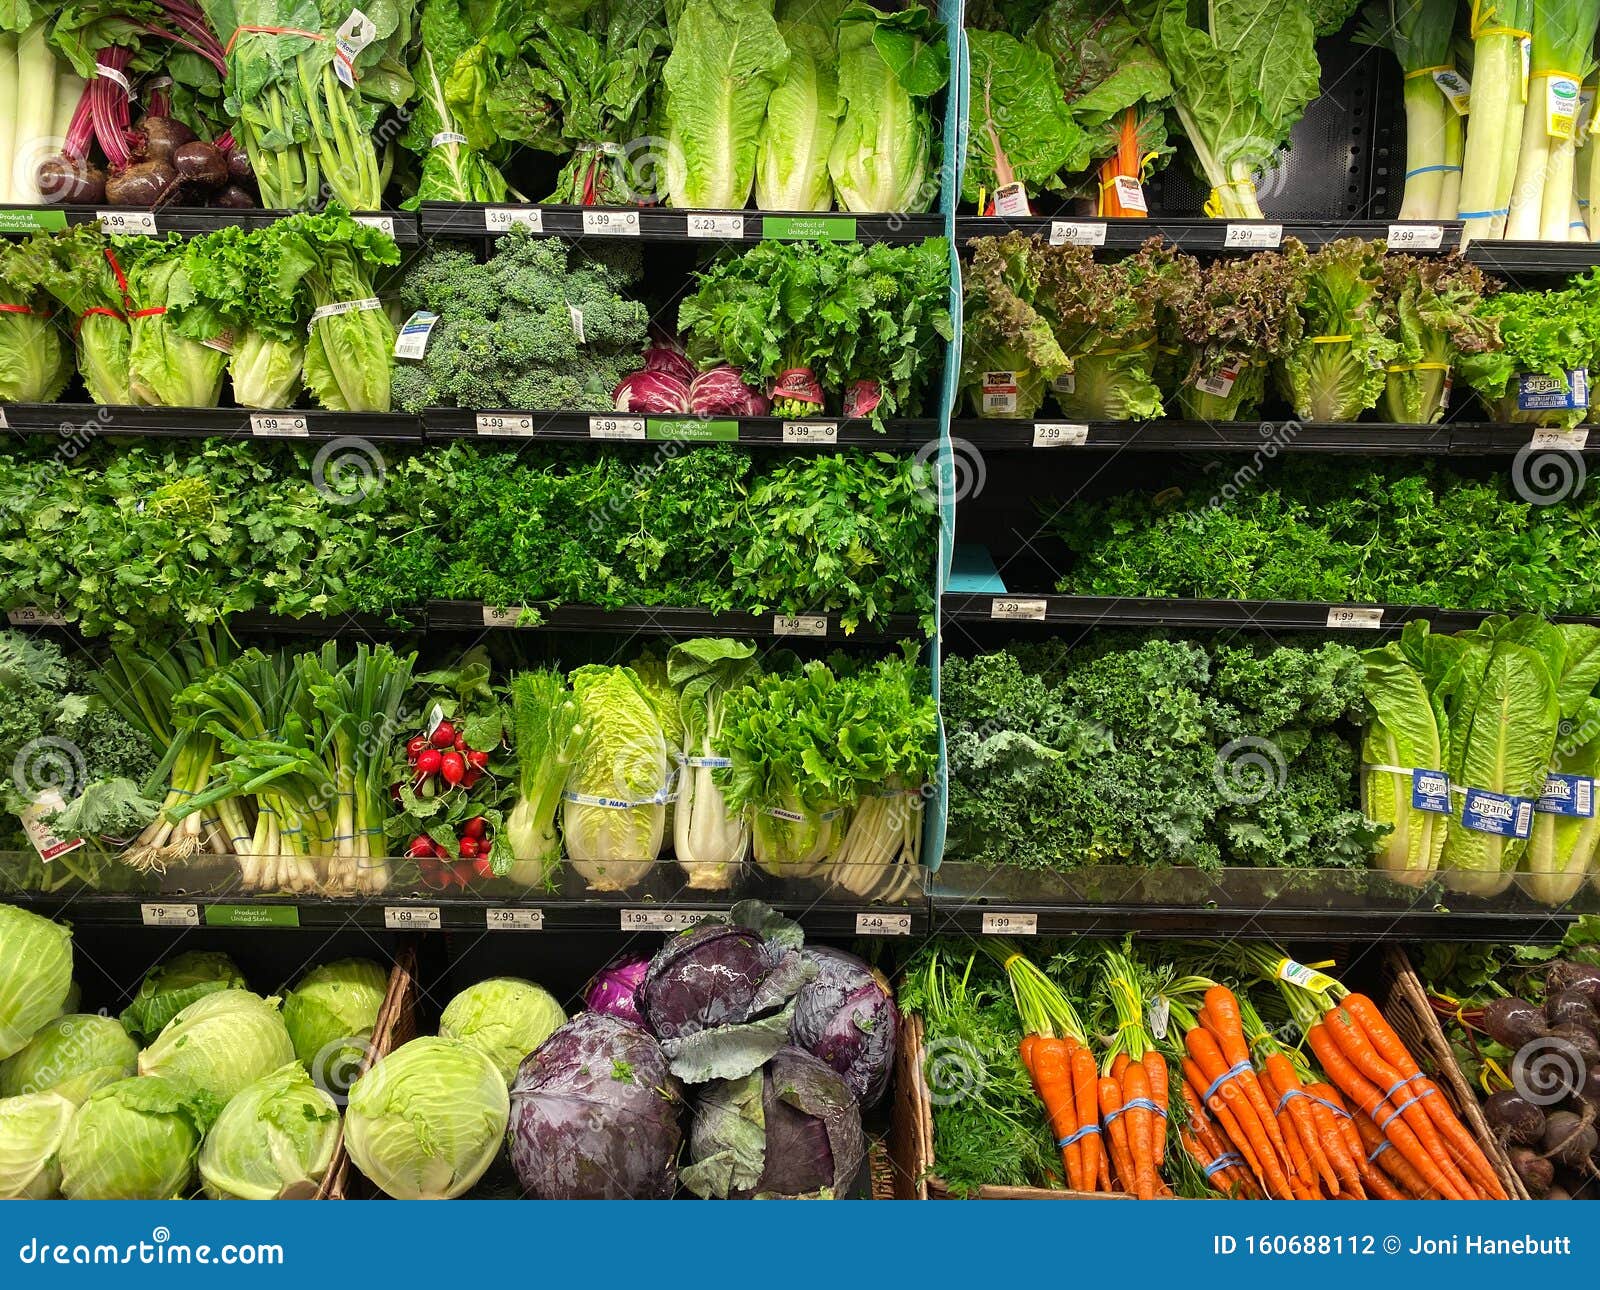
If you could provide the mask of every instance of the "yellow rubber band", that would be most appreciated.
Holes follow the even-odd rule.
[[[1438,72],[1455,72],[1456,68],[1452,65],[1438,65],[1424,68],[1405,73],[1404,80],[1410,80],[1430,76]]]
[[[1155,344],[1155,339],[1152,337],[1141,344],[1125,348],[1093,351],[1085,356],[1091,358],[1107,358],[1132,355],[1151,349]]]
[[[1520,40],[1531,39],[1532,33],[1528,31],[1509,27],[1497,26],[1482,29],[1472,35],[1474,40],[1492,36],[1505,36]]]
[[[1203,209],[1207,215],[1214,218],[1220,213],[1221,205],[1221,192],[1223,188],[1248,189],[1249,194],[1253,196],[1257,192],[1256,187],[1252,179],[1247,178],[1242,180],[1225,181],[1220,185],[1214,187]]]
[[[1319,336],[1310,338],[1310,343],[1317,344],[1350,343],[1354,338],[1352,335],[1347,334],[1337,335]]]
[[[1016,952],[1006,958],[1003,964],[1003,968],[1008,971],[1013,964],[1025,957],[1022,953]]]
[[[1583,77],[1577,74],[1557,69],[1553,69],[1537,73],[1547,79],[1557,77],[1578,82],[1581,90]]]
[[[1439,362],[1420,362],[1408,364],[1391,364],[1386,367],[1386,371],[1393,373],[1401,373],[1417,371],[1449,371],[1451,364]]]

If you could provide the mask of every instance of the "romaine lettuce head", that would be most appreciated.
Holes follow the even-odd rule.
[[[509,1088],[522,1061],[568,1019],[561,1005],[549,992],[531,981],[510,977],[497,977],[476,983],[457,994],[443,1010],[439,1028],[439,1035],[469,1044],[489,1057],[500,1071]]]
[[[69,928],[33,913],[7,905],[0,905],[0,1058],[7,1058],[21,1050],[45,1023],[62,1014],[72,985],[71,934]]]
[[[762,210],[828,211],[834,203],[827,162],[840,117],[837,59],[832,32],[813,22],[779,21],[779,28],[790,54],[784,77],[772,92],[759,138],[755,180],[756,203]]]
[[[339,1113],[332,1096],[316,1086],[300,1063],[290,1063],[252,1083],[229,1101],[206,1136],[197,1160],[203,1188],[209,1199],[275,1199],[289,1190],[303,1197],[314,1193],[332,1162],[338,1137]]]
[[[216,1103],[204,1093],[182,1080],[142,1075],[111,1084],[95,1092],[73,1117],[60,1151],[63,1194],[70,1199],[175,1199],[189,1193],[201,1139],[215,1116]]]
[[[452,1199],[473,1187],[495,1158],[506,1132],[509,1103],[505,1081],[491,1060],[472,1046],[447,1038],[425,1036],[410,1041],[377,1063],[354,1083],[346,1110],[345,1139],[349,1154],[361,1172],[388,1195],[397,1199]]]
[[[178,1013],[139,1058],[140,1075],[173,1077],[193,1084],[221,1106],[254,1081],[295,1059],[295,1051],[275,998],[264,999],[246,990],[225,990],[207,994]]]
[[[178,955],[157,965],[147,973],[136,995],[120,1017],[123,1027],[141,1043],[150,1043],[177,1013],[206,994],[225,989],[246,989],[248,984],[238,967],[228,955],[219,952],[189,951]]]
[[[115,1019],[94,1014],[67,1014],[43,1026],[23,1049],[0,1064],[0,1097],[12,1098],[51,1090],[78,1105],[99,1088],[136,1074],[139,1047]]]
[[[53,1199],[59,1195],[61,1176],[58,1154],[77,1109],[73,1101],[52,1092],[39,1092],[0,1099],[0,1199]]]

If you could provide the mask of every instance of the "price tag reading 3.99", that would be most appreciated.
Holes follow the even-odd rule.
[[[582,228],[585,235],[608,236],[640,236],[640,218],[637,210],[586,209],[582,213]]]
[[[478,413],[475,418],[476,432],[480,435],[502,435],[531,436],[534,432],[534,424],[532,416],[497,413]]]

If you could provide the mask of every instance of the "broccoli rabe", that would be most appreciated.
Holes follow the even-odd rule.
[[[496,244],[496,253],[483,265],[456,247],[432,248],[408,274],[403,290],[404,305],[440,314],[423,359],[396,363],[393,400],[406,410],[454,406],[483,409],[608,410],[619,378],[639,365],[649,319],[645,305],[620,293],[637,275],[637,265],[620,252],[601,256],[575,252],[562,243],[513,232]]]

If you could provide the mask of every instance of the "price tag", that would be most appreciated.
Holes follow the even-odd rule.
[[[1086,446],[1089,427],[1085,424],[1035,422],[1033,432],[1033,444],[1034,448],[1049,447]]]
[[[538,932],[544,930],[544,913],[542,909],[490,908],[485,911],[486,927],[487,931],[527,931]]]
[[[4,430],[11,429],[5,413],[4,408],[0,408],[0,430]]]
[[[42,861],[48,863],[85,845],[85,838],[64,838],[57,835],[46,823],[46,818],[58,814],[66,805],[60,792],[55,789],[46,789],[35,797],[32,803],[17,815],[26,835]]]
[[[773,635],[778,636],[826,637],[828,622],[826,615],[775,615],[773,621]]]
[[[354,62],[365,49],[377,39],[377,28],[375,23],[358,9],[353,9],[346,20],[335,32],[335,51],[333,63],[336,76],[348,88],[354,88],[357,78],[354,68]]]
[[[524,611],[521,607],[503,608],[490,607],[486,605],[482,607],[482,622],[485,627],[514,627],[518,625]]]
[[[390,930],[438,930],[442,925],[440,908],[435,906],[406,906],[402,907],[384,907],[384,927]]]
[[[516,207],[491,207],[484,210],[485,229],[490,232],[503,233],[514,227],[522,227],[534,233],[543,233],[543,209]]]
[[[993,196],[994,215],[1001,218],[1028,217],[1032,214],[1028,199],[1025,186],[1018,181],[998,186]]]
[[[531,436],[534,432],[534,418],[530,415],[524,415],[497,413],[480,413],[475,416],[475,431],[481,435],[504,435]]]
[[[1158,995],[1149,1007],[1147,1017],[1151,1035],[1158,1040],[1165,1038],[1168,1031],[1170,1018],[1170,1001],[1165,995]]]
[[[1363,630],[1381,629],[1383,625],[1383,611],[1381,607],[1369,606],[1339,606],[1328,609],[1326,623],[1327,628]]]
[[[589,421],[589,435],[591,439],[612,440],[646,440],[646,419],[639,417],[590,416]]]
[[[838,425],[834,422],[803,421],[799,422],[784,421],[782,425],[782,440],[783,444],[806,445],[836,445],[838,441]]]
[[[1470,81],[1453,68],[1439,68],[1434,70],[1432,79],[1458,116],[1465,116],[1469,114],[1471,90]]]
[[[687,236],[691,238],[741,240],[744,236],[744,217],[740,215],[717,215],[692,213],[687,216],[686,225]]]
[[[1080,222],[1053,220],[1051,224],[1050,241],[1051,245],[1076,245],[1094,247],[1102,247],[1106,244],[1107,226],[1104,222]]]
[[[1273,249],[1281,246],[1284,227],[1280,224],[1253,224],[1229,223],[1226,229],[1224,246],[1230,249]]]
[[[352,218],[358,224],[373,228],[392,238],[394,234],[394,221],[392,216],[386,215],[357,215]]]
[[[250,428],[252,435],[263,437],[306,437],[310,431],[307,417],[303,415],[252,413],[250,417]]]
[[[416,361],[423,359],[433,330],[440,320],[438,313],[419,309],[400,327],[393,350],[394,358]]]
[[[156,217],[153,212],[132,210],[103,210],[97,212],[97,219],[103,232],[115,235],[138,236],[156,236],[158,231]]]
[[[585,234],[603,236],[639,236],[640,230],[639,212],[635,209],[617,210],[585,208],[582,213],[582,229]]]
[[[67,620],[62,616],[35,606],[25,606],[7,610],[7,620],[11,626],[40,627],[62,627],[67,625]]]
[[[677,932],[693,926],[701,919],[707,916],[706,911],[664,909],[623,909],[620,913],[620,927],[622,931]]]
[[[1442,248],[1444,231],[1441,225],[1423,224],[1392,224],[1388,226],[1386,241],[1387,250],[1437,250]]]
[[[983,912],[981,920],[981,931],[983,935],[1030,936],[1038,935],[1038,914]]]
[[[859,936],[909,936],[912,928],[912,919],[910,913],[857,913],[855,923],[855,933]]]
[[[1046,617],[1047,602],[1042,599],[1024,599],[997,597],[991,601],[990,620],[1005,621],[1044,621]]]
[[[1533,431],[1530,447],[1537,450],[1562,450],[1580,452],[1585,449],[1589,432],[1585,427],[1567,430],[1555,428],[1541,428]]]
[[[197,927],[200,921],[198,907],[194,904],[166,904],[144,903],[140,906],[143,925],[150,927]]]

